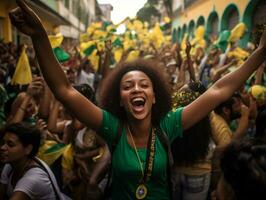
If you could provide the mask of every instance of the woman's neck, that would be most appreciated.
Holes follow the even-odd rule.
[[[143,120],[139,121],[130,121],[127,126],[127,136],[129,144],[133,147],[134,147],[134,145],[132,139],[133,138],[135,144],[137,148],[140,148],[147,147],[148,142],[150,133],[152,126],[151,121]],[[132,136],[132,138],[131,139],[130,133]]]
[[[152,125],[150,120],[132,120],[128,122],[128,125],[130,129],[132,136],[141,138],[142,137],[150,136],[149,135],[150,130],[152,126]]]
[[[30,160],[29,158],[24,158],[20,160],[12,163],[10,163],[14,171],[20,172],[18,171],[23,171],[25,167],[29,164]]]

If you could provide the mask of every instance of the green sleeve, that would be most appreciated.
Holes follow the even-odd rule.
[[[165,133],[168,137],[171,143],[175,138],[180,137],[182,137],[182,115],[183,107],[179,108],[176,108],[178,109],[171,111],[162,119],[160,123],[160,127]]]
[[[103,112],[103,118],[102,123],[98,132],[101,137],[106,141],[109,146],[111,145],[117,133],[119,124],[119,119],[114,116],[110,113],[104,110],[102,110]]]

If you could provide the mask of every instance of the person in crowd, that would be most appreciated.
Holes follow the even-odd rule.
[[[138,59],[129,63],[124,63],[113,70],[105,80],[102,87],[102,96],[101,107],[95,105],[84,97],[76,90],[72,87],[54,56],[45,30],[39,18],[29,6],[27,2],[22,0],[17,0],[19,7],[14,10],[10,13],[10,18],[14,26],[24,33],[30,36],[45,80],[57,99],[63,103],[78,119],[92,129],[97,130],[106,141],[110,148],[111,147],[121,127],[122,131],[119,141],[112,156],[112,172],[111,199],[171,199],[170,188],[166,187],[168,178],[167,171],[167,154],[161,142],[156,135],[163,131],[168,137],[170,142],[176,138],[182,136],[182,131],[191,127],[205,116],[218,105],[230,97],[241,85],[258,67],[265,60],[266,44],[266,31],[263,35],[259,46],[240,68],[222,78],[218,81],[197,99],[190,104],[182,108],[172,111],[170,94],[161,70],[156,63],[149,60],[144,60]]]
[[[101,173],[108,171],[104,168],[108,167],[110,160],[110,156],[108,153],[108,147],[102,140],[93,130],[89,129],[72,115],[70,114],[71,119],[58,120],[59,108],[59,102],[55,100],[54,104],[49,115],[48,124],[48,129],[55,135],[59,132],[64,144],[60,143],[52,146],[47,145],[48,149],[41,154],[40,153],[40,158],[46,162],[51,168],[55,174],[60,187],[62,188],[64,192],[78,200],[86,198],[89,199],[95,198],[102,193],[97,185],[102,178],[103,178]],[[87,84],[83,84],[79,85],[74,85],[75,90],[76,89],[87,98],[93,102],[95,102],[95,94],[92,88]],[[58,151],[51,152],[49,149],[57,149]],[[61,146],[58,148],[53,148],[56,146]]]
[[[217,188],[216,192],[212,195],[212,200],[244,200],[255,199],[260,200],[265,199],[266,193],[266,161],[265,163],[266,155],[266,141],[262,139],[247,138],[240,140],[236,140],[229,144],[225,149],[222,154],[220,166],[221,166],[222,175]]]
[[[266,99],[266,87],[265,87],[261,85],[253,85],[250,89],[250,93],[252,97],[255,101],[257,106],[257,114],[255,123],[256,125],[256,130],[255,137],[264,138],[266,138]]]
[[[174,200],[206,200],[208,193],[211,177],[211,159],[212,151],[214,150],[213,146],[212,133],[209,115],[207,115],[193,126],[187,130],[183,131],[183,137],[175,139],[172,144],[172,151],[174,162],[174,170],[173,174],[174,180]],[[199,82],[190,82],[184,86],[178,91],[174,95],[173,99],[174,103],[174,106],[182,107],[188,105],[200,96],[207,89]]]
[[[214,152],[212,159],[212,173],[210,187],[210,194],[216,187],[219,179],[221,175],[221,171],[219,165],[220,159],[220,155],[222,151],[224,146],[228,145],[232,140],[240,139],[246,136],[249,120],[249,115],[250,111],[249,107],[244,105],[239,98],[239,94],[235,93],[232,97],[227,100],[216,107],[210,116],[211,121],[211,125],[213,133],[213,138],[217,145]],[[230,127],[230,123],[239,118],[237,126],[234,132]]]
[[[220,53],[219,49],[215,48],[216,47],[211,47],[210,51],[205,56],[202,60],[200,65],[199,68],[200,72],[199,73],[199,79],[203,84],[206,88],[208,88],[212,82],[211,79],[211,69],[215,67],[219,64],[219,57]]]
[[[42,78],[40,77],[35,77],[31,83],[29,85],[26,92],[20,92],[12,104],[11,109],[11,111],[8,116],[7,123],[15,123],[23,121],[26,121],[30,123],[34,124],[37,122],[38,106],[39,106],[41,97],[43,97],[44,89],[44,83]]]
[[[0,183],[0,199],[15,199],[19,200],[34,199],[41,199],[45,200],[50,199],[56,199],[57,195],[61,195],[53,188],[58,188],[55,181],[52,184],[51,176],[53,175],[46,171],[41,167],[43,164],[40,165],[40,161],[35,157],[38,151],[40,145],[41,135],[40,131],[36,128],[28,124],[20,122],[21,123],[16,123],[7,125],[4,130],[2,136],[3,142],[1,146],[1,161],[5,164],[1,174]],[[62,199],[63,197],[58,196],[59,199]]]
[[[212,124],[213,128],[221,134],[223,133],[221,132],[228,132],[228,134],[235,138],[240,138],[244,136],[246,132],[248,126],[249,114],[249,108],[243,104],[238,93],[234,93],[232,97],[226,101],[217,106],[214,110],[214,112],[212,116],[213,123]],[[234,120],[236,119],[240,119],[237,128],[234,133],[230,128],[230,123]]]

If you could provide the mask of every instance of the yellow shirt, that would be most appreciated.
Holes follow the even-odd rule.
[[[212,132],[212,139],[214,142],[216,146],[221,145],[225,145],[231,142],[232,136],[232,132],[230,128],[224,119],[220,116],[212,112],[210,115],[210,120]],[[206,156],[208,157],[204,160],[200,161],[192,166],[179,166],[175,167],[175,170],[180,173],[191,175],[201,175],[206,173],[210,173],[212,169],[211,156]],[[215,149],[210,149],[210,151],[214,150]]]

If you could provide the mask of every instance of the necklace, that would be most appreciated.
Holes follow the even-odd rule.
[[[127,126],[128,131],[132,141],[136,155],[141,169],[142,176],[144,177],[144,171],[143,166],[138,153],[137,150],[133,137],[131,132],[129,126]]]
[[[142,175],[142,180],[141,178],[140,183],[138,186],[136,190],[135,195],[137,199],[144,199],[147,195],[148,191],[146,186],[145,185],[146,182],[152,174],[153,163],[155,154],[155,134],[152,128],[151,127],[148,144],[147,151],[146,159],[145,172],[144,171],[143,166],[138,153],[137,150],[136,145],[131,132],[129,126],[127,126],[128,132],[131,138],[138,161],[141,169]]]

